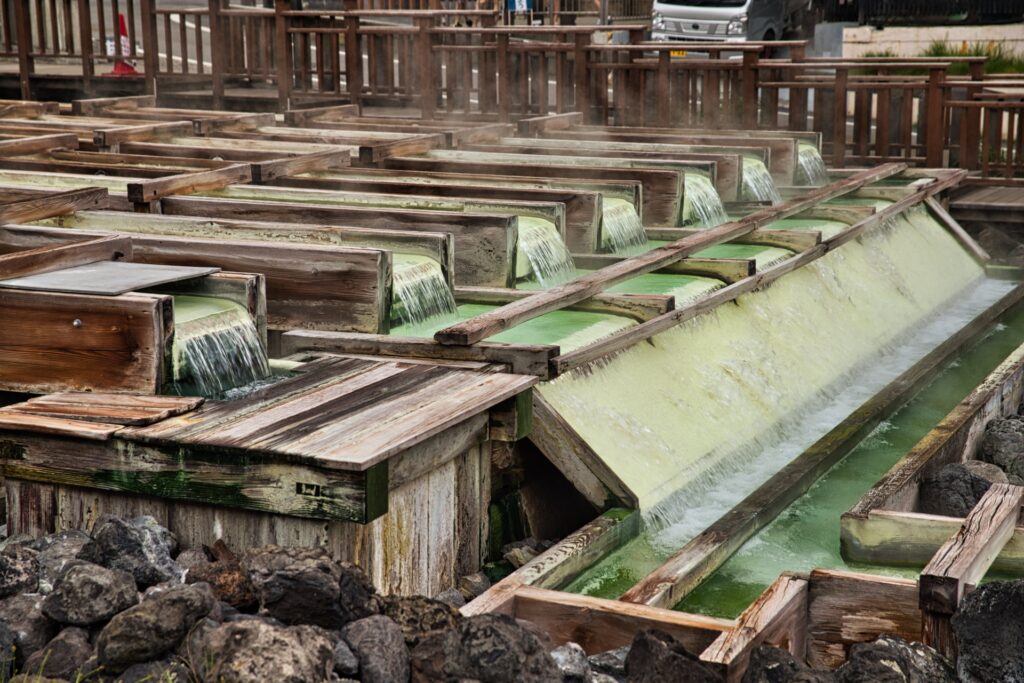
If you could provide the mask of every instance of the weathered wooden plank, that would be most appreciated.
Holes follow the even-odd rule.
[[[47,246],[0,255],[0,281],[57,271],[100,261],[132,259],[132,244],[129,237],[110,236],[53,246]]]
[[[775,247],[797,251],[803,251],[814,247],[822,241],[820,232],[811,230],[757,229],[729,241],[733,243]],[[673,241],[703,233],[704,229],[680,228],[649,228],[645,230],[649,240],[666,240]]]
[[[690,275],[720,279],[727,283],[732,283],[755,274],[756,270],[756,262],[752,259],[705,258],[688,257],[653,272],[657,274]],[[603,268],[627,259],[627,257],[610,254],[572,254],[577,267],[598,269]]]
[[[169,122],[152,123],[93,130],[93,143],[100,148],[109,147],[127,142],[150,140],[163,136],[188,135],[193,132],[193,125],[191,121]]]
[[[89,422],[45,415],[40,415],[23,412],[13,407],[0,409],[0,430],[9,430],[30,432],[100,441],[106,441],[116,432],[120,429],[122,425],[97,422]]]
[[[950,618],[956,611],[964,595],[979,583],[1006,543],[1012,536],[1019,519],[1024,488],[1008,484],[997,484],[992,485],[971,511],[958,531],[943,544],[922,571],[919,581],[919,603],[923,619],[922,628],[923,642],[955,661],[957,648]]]
[[[113,296],[150,288],[178,281],[202,277],[216,272],[218,268],[191,266],[158,266],[127,261],[108,261],[100,260],[0,281],[0,287],[7,289],[18,289],[45,292],[59,292]],[[116,237],[114,239],[127,243],[130,238]]]
[[[267,183],[279,178],[284,178],[301,174],[347,166],[351,163],[349,150],[339,149],[335,151],[325,151],[267,161],[256,162],[252,163],[252,182],[258,184]]]
[[[943,207],[934,197],[930,197],[925,202],[930,212],[954,237],[977,262],[983,265],[987,264],[991,261],[991,257]]]
[[[15,406],[17,412],[118,425],[146,425],[193,410],[206,400],[200,397],[136,396],[124,394],[72,392],[63,392],[34,398]]]
[[[139,182],[128,182],[127,187],[128,200],[135,203],[145,203],[174,194],[187,194],[221,188],[236,183],[248,183],[252,180],[253,166],[248,164],[238,164],[217,169],[172,175]]]
[[[639,321],[649,320],[674,309],[674,298],[670,295],[661,295],[604,293],[566,307],[568,309],[627,317]],[[531,291],[501,288],[467,287],[456,287],[454,292],[457,303],[497,304],[502,305],[528,297],[532,295]]]
[[[79,144],[77,134],[54,134],[27,137],[16,139],[8,139],[0,140],[0,156],[5,158],[46,152],[56,148],[77,149]]]
[[[866,184],[896,174],[906,167],[901,164],[891,164],[858,174],[811,192],[802,199],[792,200],[781,206],[763,210],[738,221],[730,222],[652,250],[644,254],[580,277],[569,283],[538,293],[527,299],[513,303],[441,330],[434,336],[437,341],[447,344],[471,344],[524,321],[589,297],[606,287],[634,276],[650,272],[666,266],[709,246],[734,239],[768,223],[794,214],[824,200],[839,196]]]
[[[68,214],[84,209],[98,208],[106,204],[108,192],[102,188],[88,187],[62,192],[49,193],[23,200],[0,205],[0,223],[5,224],[25,223]]]
[[[700,655],[700,660],[721,671],[728,682],[739,682],[743,676],[754,648],[762,644],[787,648],[799,661],[804,658],[806,644],[804,638],[808,605],[808,579],[783,574],[774,582],[738,617],[734,628],[724,632],[707,648]]]

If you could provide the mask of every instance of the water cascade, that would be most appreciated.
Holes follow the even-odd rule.
[[[686,172],[684,183],[683,220],[684,224],[706,227],[713,227],[726,222],[728,218],[720,196],[708,176],[697,172]]]
[[[687,515],[702,514],[701,507],[713,508],[712,519],[744,494],[734,482],[725,487],[718,485],[725,473],[754,469],[757,458],[782,437],[785,426],[826,400],[877,358],[878,349],[892,344],[982,277],[982,271],[930,215],[916,210],[783,277],[766,290],[740,297],[735,304],[718,308],[604,361],[596,370],[569,373],[539,388],[543,395],[637,495],[642,508],[670,525],[685,507]],[[775,470],[770,468],[749,482],[749,491]],[[686,507],[671,504],[685,498]]]
[[[820,186],[828,183],[828,172],[824,161],[816,146],[800,142],[798,146],[798,154],[796,179],[796,184],[802,186]]]
[[[634,205],[630,202],[623,199],[605,197],[603,202],[602,225],[602,247],[609,250],[613,253],[627,255],[637,253],[646,245],[646,238],[643,225]]]
[[[392,319],[405,324],[417,324],[436,317],[451,316],[456,310],[456,303],[439,263],[428,257],[394,253],[393,271]]]
[[[172,349],[174,390],[179,394],[212,397],[219,396],[232,389],[252,384],[269,377],[270,371],[267,356],[254,322],[246,310],[238,304],[222,299],[194,296],[174,296],[175,335]]]
[[[742,167],[742,189],[743,199],[749,201],[765,201],[776,204],[781,202],[781,197],[764,162],[757,158],[744,156]]]
[[[545,288],[554,286],[566,282],[575,276],[575,267],[570,253],[562,237],[554,223],[541,218],[519,215],[518,219],[519,231],[519,253],[517,257],[517,278],[529,277],[531,271],[534,278]]]

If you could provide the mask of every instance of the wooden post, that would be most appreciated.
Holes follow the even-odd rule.
[[[671,51],[661,50],[658,54],[658,62],[657,79],[655,91],[655,99],[658,125],[662,127],[670,126],[670,96],[671,92],[670,79]]]
[[[577,32],[574,36],[574,60],[575,104],[576,110],[582,114],[584,124],[591,124],[591,115],[589,103],[589,77],[588,52],[587,48],[590,42],[590,34]]]
[[[758,66],[759,56],[757,52],[745,51],[742,58],[742,93],[741,97],[742,119],[744,127],[748,129],[756,129],[758,124]]]
[[[209,24],[211,40],[212,100],[214,109],[220,110],[224,108],[224,79],[226,68],[226,51],[228,46],[224,38],[221,13],[222,5],[222,0],[209,0]],[[147,74],[149,70],[147,66]]]
[[[496,49],[497,64],[498,102],[499,120],[503,122],[509,121],[512,95],[511,90],[509,55],[509,37],[507,33],[502,33],[497,36]]]
[[[31,76],[34,69],[34,61],[31,55],[32,49],[32,41],[30,21],[30,8],[27,2],[15,1],[14,6],[14,18],[16,29],[18,48],[19,76],[21,95],[22,100],[31,100]]]
[[[156,77],[159,70],[159,51],[156,14],[155,0],[140,0],[141,13],[144,80],[146,94],[152,95],[156,93]],[[211,15],[211,36],[218,35],[212,21],[212,12]],[[216,56],[218,40],[212,40],[214,53]],[[216,59],[214,65],[214,83],[216,83],[217,74]],[[83,43],[83,62],[85,58],[84,41]],[[221,107],[215,104],[216,109]],[[212,5],[215,0],[210,0]]]
[[[943,157],[945,136],[944,131],[944,101],[943,82],[945,74],[945,67],[935,67],[930,69],[926,102],[925,124],[926,166],[937,169],[943,165]]]
[[[807,118],[808,96],[808,90],[804,87],[790,87],[790,98],[788,128],[792,131],[800,131],[807,130],[806,122]],[[805,46],[801,45],[791,48],[791,62],[803,62],[805,58]],[[790,81],[797,82],[803,72],[803,68],[791,71]]]
[[[833,118],[833,137],[832,166],[839,168],[844,167],[846,141],[847,123],[846,119],[847,113],[847,88],[848,72],[846,68],[838,68],[836,72],[835,94]]]
[[[982,116],[980,107],[969,107],[964,110],[961,120],[961,139],[960,146],[959,167],[970,170],[974,170],[978,168]],[[967,101],[973,101],[982,90],[981,83],[984,78],[984,62],[979,61],[969,64],[969,74],[972,82],[966,89],[966,97]]]
[[[417,17],[416,24],[418,29],[416,50],[418,67],[421,115],[425,120],[433,119],[437,105],[437,86],[433,55],[433,37],[432,30],[434,22],[432,17]]]
[[[292,44],[288,34],[288,28],[289,18],[283,14],[290,9],[290,0],[275,0],[275,17],[277,70],[279,107],[280,111],[287,111],[290,107],[290,100],[292,88],[293,66]]]
[[[970,513],[959,530],[942,545],[922,572],[919,581],[919,602],[922,613],[922,640],[954,662],[957,654],[950,618],[956,611],[964,595],[976,586],[1013,534],[1020,515],[1024,488],[1007,484],[993,484]]]

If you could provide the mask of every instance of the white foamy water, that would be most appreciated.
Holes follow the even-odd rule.
[[[799,143],[798,148],[797,170],[795,184],[802,186],[822,186],[828,182],[828,172],[824,161],[816,146],[804,143]]]
[[[721,198],[711,181],[706,175],[695,172],[686,172],[684,183],[683,223],[700,227],[713,227],[726,222],[728,218]]]
[[[646,245],[646,235],[639,215],[631,202],[617,198],[605,197],[603,201],[601,245],[613,253],[627,255],[635,252]]]
[[[769,172],[763,161],[753,157],[743,157],[742,171],[743,199],[750,201],[765,201],[776,204],[781,202],[781,197]]]
[[[395,253],[393,257],[393,274],[392,319],[402,324],[419,324],[436,317],[453,315],[456,310],[456,302],[439,264],[428,257],[417,256]]]
[[[519,215],[518,219],[519,233],[519,252],[528,264],[530,269],[523,268],[524,264],[518,264],[516,276],[523,276],[531,273],[541,286],[547,288],[569,281],[575,276],[575,266],[571,255],[554,222],[539,218]]]

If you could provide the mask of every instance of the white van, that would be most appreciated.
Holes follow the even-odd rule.
[[[802,12],[808,9],[812,0],[654,0],[652,16],[652,39],[668,41],[744,41],[781,40],[785,30],[791,26],[798,25],[802,18]]]

